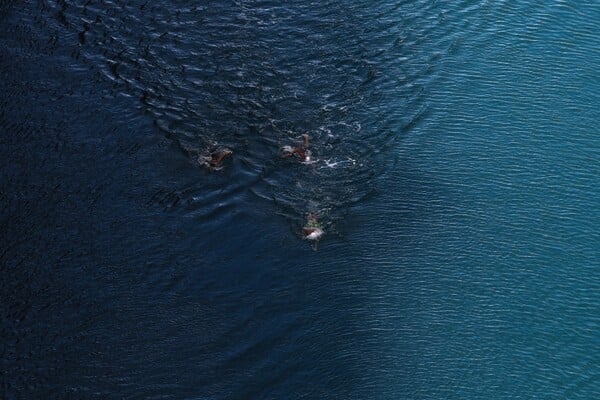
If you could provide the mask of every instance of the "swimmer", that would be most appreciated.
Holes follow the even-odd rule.
[[[195,165],[203,166],[215,170],[220,170],[223,162],[229,156],[233,155],[233,151],[227,148],[218,148],[214,143],[210,145],[210,147],[203,151],[199,148],[189,144],[178,142],[181,149],[190,159]],[[215,151],[210,151],[211,147]]]
[[[303,227],[303,231],[304,239],[308,240],[313,242],[313,250],[317,251],[318,242],[324,233],[322,226],[318,221],[316,214],[312,212],[308,214],[306,226]]]
[[[200,156],[199,158],[200,164],[214,170],[220,170],[222,164],[225,159],[233,154],[232,150],[226,148],[218,150],[212,152],[207,155]]]
[[[212,152],[210,156],[211,158],[209,162],[210,166],[214,168],[219,168],[222,163],[224,159],[232,155],[233,153],[234,152],[228,149],[224,149],[218,151]]]
[[[294,146],[286,145],[281,148],[282,153],[282,157],[286,158],[294,156],[298,158],[304,162],[310,162],[310,152],[307,148],[309,144],[309,134],[302,134],[303,141],[300,145]]]

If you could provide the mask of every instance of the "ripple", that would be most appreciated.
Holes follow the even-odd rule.
[[[598,200],[597,91],[598,6],[594,3],[464,0],[454,1],[288,1],[158,2],[111,0],[0,2],[0,148],[0,240],[1,332],[6,344],[0,364],[0,390],[8,396],[99,398],[144,396],[238,398],[597,398],[597,328]],[[318,252],[311,252],[299,232],[309,210],[318,213],[327,232]],[[197,163],[198,155],[224,146],[236,153],[221,170],[207,170]],[[280,147],[300,142],[302,133],[311,135],[311,162],[281,158]]]
[[[397,90],[396,97],[414,110],[403,131],[409,130],[426,114],[418,101],[429,68],[410,72],[399,86],[395,77],[396,57],[412,53],[423,38],[436,30],[436,26],[406,23],[430,29],[403,42],[402,48],[389,47],[382,58],[375,43],[391,42],[401,30],[390,16],[401,11],[387,6],[369,12],[378,34],[356,22],[364,8],[352,9],[338,3],[277,5],[259,1],[240,3],[232,7],[193,7],[182,5],[171,9],[159,4],[151,6],[115,1],[104,2],[102,8],[92,3],[81,5],[63,1],[50,4],[50,12],[59,12],[77,37],[82,59],[93,68],[102,66],[99,72],[112,84],[116,95],[122,94],[140,99],[140,108],[149,114],[166,137],[184,148],[206,149],[215,143],[232,148],[240,161],[233,165],[243,170],[228,175],[220,184],[236,186],[236,178],[244,181],[238,190],[224,190],[221,196],[231,196],[232,203],[242,190],[249,189],[260,198],[274,199],[281,209],[293,210],[294,220],[300,220],[311,207],[327,215],[337,209],[341,214],[376,190],[372,177],[386,173],[387,163],[381,161],[394,137],[393,126],[405,111],[384,115],[370,115],[383,91]],[[295,142],[301,133],[309,133],[313,139],[311,147],[316,163],[311,167],[279,162],[278,153],[279,146]],[[179,200],[167,201],[171,207],[191,203],[202,194],[212,198],[204,189],[201,178],[194,187],[177,191]],[[422,62],[431,67],[440,61],[440,54]],[[345,60],[333,52],[332,43],[342,43],[334,52],[348,55]],[[337,161],[338,168],[321,168]],[[427,7],[420,11],[425,17],[430,11]]]

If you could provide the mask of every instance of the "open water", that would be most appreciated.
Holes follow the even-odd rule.
[[[600,391],[600,5],[599,1],[429,1],[305,0],[279,1],[0,0],[0,399],[599,399]],[[311,136],[312,164],[280,158],[279,146],[295,143],[304,132]],[[197,164],[197,155],[220,145],[235,151],[221,171],[210,171]],[[309,211],[317,213],[326,233],[315,252],[299,233]]]

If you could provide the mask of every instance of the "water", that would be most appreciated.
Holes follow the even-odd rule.
[[[347,399],[498,399],[505,398],[592,399],[600,397],[600,305],[599,160],[600,6],[595,2],[459,1],[455,2],[271,1],[206,2],[44,1],[24,3],[0,1],[0,250],[1,336],[0,393],[2,398]],[[210,172],[196,165],[189,153],[220,145],[236,152],[221,172]],[[278,146],[294,143],[303,132],[311,134],[314,164],[304,165],[279,158]],[[307,212],[318,212],[327,233],[315,253],[299,235]]]

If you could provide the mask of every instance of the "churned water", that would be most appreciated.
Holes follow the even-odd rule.
[[[600,4],[596,1],[307,1],[208,1],[42,0],[26,2],[0,0],[0,398],[27,399],[600,399],[600,74]],[[280,158],[279,147],[296,143],[303,133],[311,135],[312,164]],[[300,234],[308,212],[317,213],[326,233],[315,252]],[[235,151],[219,172],[198,165],[198,154],[221,146]]]

